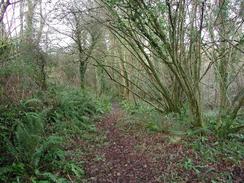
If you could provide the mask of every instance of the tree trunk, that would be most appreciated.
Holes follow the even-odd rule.
[[[228,39],[227,37],[226,28],[225,24],[227,20],[227,16],[228,12],[227,11],[228,1],[224,0],[219,0],[219,17],[218,21],[219,25],[218,29],[219,31],[220,47],[220,54],[219,56],[223,58],[217,63],[217,75],[219,82],[219,115],[218,119],[219,123],[221,123],[221,119],[227,114],[227,109],[230,103],[228,97],[228,71],[228,58],[227,49],[227,44],[224,39]]]
[[[79,62],[80,66],[79,64],[80,79],[80,85],[81,89],[84,89],[85,87],[85,79],[86,65],[84,61],[83,61],[81,57]]]

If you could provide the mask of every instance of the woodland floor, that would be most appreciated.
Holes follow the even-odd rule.
[[[112,112],[108,114],[101,120],[97,124],[97,131],[95,135],[96,140],[86,142],[82,141],[72,144],[83,148],[84,153],[81,158],[83,162],[85,169],[86,178],[80,182],[105,183],[133,183],[174,182],[228,182],[228,176],[231,176],[231,182],[244,182],[244,167],[234,165],[233,163],[220,158],[218,161],[202,165],[201,158],[195,151],[181,143],[169,143],[168,138],[168,134],[158,133],[149,133],[144,129],[137,126],[132,127],[123,123],[125,114],[119,106],[115,104],[113,106]],[[213,140],[209,136],[210,141]]]

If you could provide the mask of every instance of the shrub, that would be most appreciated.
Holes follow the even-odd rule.
[[[22,101],[16,105],[12,104],[4,105],[0,105],[0,143],[1,147],[0,152],[0,179],[1,182],[38,182],[42,181],[53,182],[65,182],[65,176],[66,172],[70,172],[76,176],[84,176],[83,169],[74,163],[69,161],[64,149],[64,145],[69,139],[79,135],[82,137],[83,133],[89,131],[95,131],[95,126],[93,123],[94,116],[102,113],[101,107],[109,104],[104,104],[106,100],[97,100],[91,96],[88,92],[75,89],[56,87],[52,87],[49,91],[40,93],[36,96],[27,100]]]

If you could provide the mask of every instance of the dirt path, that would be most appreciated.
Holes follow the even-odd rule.
[[[104,147],[97,150],[96,154],[95,161],[91,159],[86,165],[86,172],[90,178],[91,182],[122,183],[147,182],[157,182],[154,174],[155,174],[152,170],[153,163],[147,156],[142,153],[136,152],[135,148],[138,142],[135,137],[126,135],[121,132],[116,126],[116,124],[122,117],[124,115],[122,110],[120,109],[118,105],[114,104],[112,112],[101,121],[97,126],[99,130],[105,131],[108,140],[108,144]]]
[[[201,162],[201,157],[191,149],[185,147],[181,144],[172,144],[167,141],[163,134],[149,134],[143,131],[138,133],[139,127],[129,131],[125,125],[122,128],[117,125],[123,123],[125,115],[121,108],[117,104],[113,104],[112,112],[105,116],[101,121],[97,123],[97,129],[99,134],[103,134],[106,139],[106,143],[102,144],[96,142],[95,146],[89,150],[85,160],[86,182],[99,183],[146,183],[169,182],[192,182],[211,182],[211,175],[217,175],[221,172],[227,171],[232,171],[231,165],[226,165],[224,161],[209,166],[215,170],[210,172],[208,167],[200,167],[198,171],[190,166]],[[243,180],[240,171],[236,171],[238,175],[234,175],[236,182],[240,183]],[[189,157],[192,162],[186,163]]]

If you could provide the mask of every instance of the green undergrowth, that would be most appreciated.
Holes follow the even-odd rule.
[[[243,142],[235,140],[236,139],[219,139],[213,136],[191,136],[185,145],[190,147],[194,149],[196,151],[200,153],[203,162],[214,163],[220,160],[225,160],[236,164],[240,164],[244,159],[244,146]]]
[[[214,183],[219,182],[238,182],[237,180],[243,179],[243,174],[241,173],[243,168],[244,156],[244,146],[243,142],[238,141],[234,139],[219,139],[212,136],[191,136],[181,142],[186,148],[191,150],[195,154],[185,158],[183,162],[178,165],[186,171],[192,171],[199,180],[205,179],[210,180]],[[208,174],[208,178],[204,176]],[[238,176],[240,178],[234,178]],[[194,158],[199,157],[196,159]]]
[[[204,127],[200,128],[196,128],[192,125],[191,120],[189,113],[189,109],[187,105],[183,107],[180,113],[163,113],[156,110],[152,107],[144,102],[140,102],[136,104],[136,105],[127,101],[122,101],[121,104],[122,107],[137,123],[143,123],[146,128],[150,131],[159,132],[165,132],[177,135],[193,135],[200,134],[212,135],[212,134],[220,139],[235,139],[238,141],[244,141],[244,119],[242,115],[234,120],[227,116],[217,123],[218,116],[217,112],[206,113],[203,114],[204,120]]]
[[[164,113],[160,112],[151,106],[147,104],[144,102],[138,102],[136,105],[127,101],[122,101],[121,104],[122,108],[127,112],[128,116],[129,119],[127,120],[130,125],[138,126],[143,126],[149,133],[153,133],[157,132],[170,134],[184,134],[190,129],[191,125],[191,123],[187,123],[188,119],[187,113],[188,111],[184,109],[185,110],[182,110],[181,114],[173,113]]]
[[[169,130],[169,127],[167,123],[164,119],[164,116],[152,107],[149,105],[142,102],[137,103],[136,105],[127,101],[123,100],[120,104],[122,108],[126,111],[128,115],[127,118],[128,123],[131,123],[127,126],[136,127],[137,125],[144,126],[148,131],[149,132],[165,132]]]
[[[18,105],[9,103],[0,105],[0,182],[18,182],[22,183],[27,182],[38,183],[61,182],[70,182],[70,178],[76,182],[84,177],[84,171],[81,162],[75,161],[74,154],[71,155],[66,149],[72,141],[85,140],[91,134],[96,131],[94,120],[112,108],[107,98],[101,97],[98,99],[88,91],[81,91],[75,88],[51,87],[48,91],[39,93],[27,100],[21,101]]]

